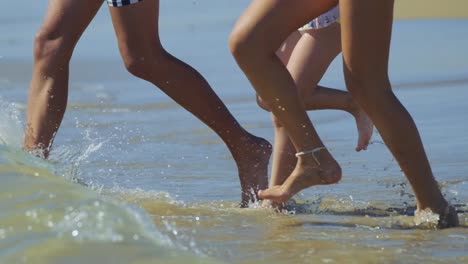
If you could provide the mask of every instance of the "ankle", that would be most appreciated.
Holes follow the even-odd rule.
[[[333,158],[326,147],[318,147],[316,148],[296,153],[296,157],[298,158],[298,165],[304,167],[311,167],[323,169],[321,168],[325,167],[329,167],[328,165],[330,162],[335,160]]]
[[[455,208],[449,205],[445,208],[444,212],[439,214],[439,219],[437,227],[441,229],[444,228],[456,227],[460,225],[459,224],[458,214]]]

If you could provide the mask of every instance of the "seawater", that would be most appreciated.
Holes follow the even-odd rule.
[[[129,75],[121,65],[107,9],[103,8],[82,39],[72,60],[69,106],[49,160],[44,161],[22,151],[25,103],[31,71],[32,39],[45,11],[46,1],[10,3],[9,9],[0,9],[0,236],[0,263],[365,263],[468,263],[467,192],[468,139],[466,132],[468,54],[468,20],[408,20],[395,22],[391,54],[390,73],[396,93],[412,114],[418,125],[435,173],[448,200],[457,208],[462,224],[460,228],[438,231],[433,230],[438,215],[425,212],[415,217],[413,192],[377,132],[368,151],[359,154],[352,151],[356,140],[354,121],[347,114],[331,111],[315,112],[310,115],[324,141],[343,167],[344,177],[340,184],[310,188],[295,197],[282,214],[254,205],[247,209],[239,209],[237,205],[240,195],[235,165],[226,148],[214,133],[152,86]],[[249,1],[177,1],[161,2],[161,36],[167,49],[200,71],[243,125],[255,134],[273,140],[273,134],[269,116],[255,105],[254,93],[228,52],[227,40],[231,27]],[[341,63],[338,57],[323,80],[323,84],[343,89]]]

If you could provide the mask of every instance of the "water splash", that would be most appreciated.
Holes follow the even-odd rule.
[[[414,222],[416,226],[426,226],[435,228],[437,225],[440,218],[439,214],[433,213],[430,209],[427,209],[423,210],[416,210],[415,213]]]
[[[22,144],[24,125],[21,118],[20,110],[21,106],[15,103],[11,103],[4,101],[0,96],[0,144],[3,144],[12,148],[21,148]]]
[[[85,129],[80,146],[62,145],[54,149],[50,154],[49,160],[57,165],[57,169],[55,173],[62,176],[68,180],[78,182],[84,185],[88,185],[87,180],[82,178],[80,175],[80,169],[83,163],[87,163],[92,155],[97,153],[108,141],[108,139],[102,139],[98,137],[92,137],[92,129]]]

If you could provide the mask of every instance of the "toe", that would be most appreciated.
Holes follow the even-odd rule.
[[[261,190],[258,192],[258,196],[262,199],[266,199],[281,203],[286,201],[289,198],[281,191],[280,187],[282,186],[275,186],[273,187],[265,190]]]

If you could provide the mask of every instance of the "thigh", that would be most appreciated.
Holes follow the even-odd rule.
[[[159,38],[158,26],[159,10],[159,0],[146,0],[138,3],[120,7],[109,7],[110,12],[119,47],[121,53],[145,53],[161,46]],[[132,55],[137,56],[137,54],[133,54]]]
[[[345,74],[351,74],[357,78],[380,77],[387,77],[390,44],[393,18],[393,0],[340,0],[340,4],[342,39],[342,48]]]
[[[296,30],[288,36],[288,37],[282,44],[280,48],[276,53],[277,55],[283,63],[284,65],[288,64],[293,51],[302,36],[300,31]]]
[[[335,0],[254,0],[249,7],[240,18],[235,26],[234,31],[242,31],[240,34],[246,38],[252,40],[253,38],[253,43],[260,45],[269,52],[276,52],[280,45],[290,34],[311,20],[335,6],[338,2]]]
[[[65,45],[69,44],[72,48],[75,45],[84,31],[96,14],[102,4],[102,0],[49,0],[47,12],[43,23],[39,32],[39,34],[49,39],[61,39]]]
[[[299,89],[308,88],[315,88],[325,73],[331,63],[341,51],[340,30],[340,24],[335,23],[327,27],[315,30],[315,29],[304,31],[301,38],[295,47],[287,67],[295,81]]]

